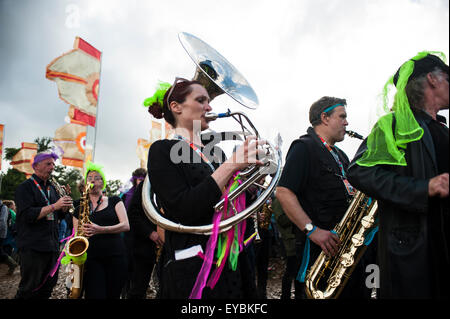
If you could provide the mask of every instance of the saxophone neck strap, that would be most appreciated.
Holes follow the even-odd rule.
[[[102,203],[103,201],[103,197],[101,194],[99,198],[97,201],[97,206],[96,206],[94,211],[93,209],[93,205],[91,200],[89,201],[90,215],[91,215],[96,212]]]
[[[39,190],[43,196],[46,201],[47,205],[51,205],[50,200],[50,185],[47,185],[47,195],[44,191],[41,186],[32,175],[30,178],[34,183],[35,185]]]

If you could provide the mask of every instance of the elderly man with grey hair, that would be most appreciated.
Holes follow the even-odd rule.
[[[355,187],[378,200],[379,231],[378,253],[380,276],[380,298],[449,298],[450,270],[449,165],[449,131],[444,118],[437,113],[449,107],[449,68],[438,55],[444,57],[441,53],[423,51],[404,63],[390,79],[386,88],[394,84],[397,90],[391,110],[378,120],[367,139],[361,145],[349,168],[349,179]]]
[[[54,153],[40,153],[35,156],[32,166],[35,172],[32,176],[17,187],[15,194],[15,200],[17,207],[16,223],[17,229],[16,243],[19,251],[21,280],[16,295],[16,299],[48,299],[57,281],[57,273],[53,277],[49,275],[57,260],[59,252],[58,231],[58,218],[62,218],[62,211],[66,210],[73,204],[70,196],[60,197],[54,186],[49,180],[55,166],[55,161],[59,157]]]

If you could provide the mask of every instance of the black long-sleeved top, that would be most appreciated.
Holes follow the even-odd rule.
[[[151,222],[146,216],[142,206],[142,193],[143,183],[140,183],[136,188],[131,200],[128,211],[127,210],[130,226],[130,231],[133,236],[133,252],[135,255],[148,256],[153,256],[155,252],[155,244],[149,237],[152,232],[156,231],[156,225]]]
[[[64,214],[60,211],[53,212],[54,216],[53,221],[46,217],[37,220],[43,206],[48,205],[45,197],[31,179],[27,179],[17,187],[15,194],[15,200],[17,207],[16,223],[17,231],[16,241],[18,249],[29,249],[39,251],[48,252],[52,251],[55,252],[59,251],[58,232],[58,218]],[[48,181],[46,183],[36,175],[32,174],[33,178],[37,181],[46,195],[50,194],[49,199],[50,204],[54,204],[60,198],[55,189]]]
[[[174,222],[186,225],[200,225],[211,224],[214,211],[213,207],[219,201],[222,194],[220,189],[211,175],[213,171],[208,164],[201,160],[200,156],[192,150],[188,144],[182,141],[174,140],[163,140],[153,143],[149,151],[148,169],[151,185],[165,213],[165,217]],[[172,256],[174,251],[188,248],[200,244],[205,252],[208,236],[166,231],[165,236],[165,247]],[[216,169],[220,165],[219,160],[214,160],[212,155],[205,153]]]

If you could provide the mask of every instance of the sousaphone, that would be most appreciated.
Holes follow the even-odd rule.
[[[207,90],[211,100],[224,93],[242,105],[250,109],[256,109],[259,103],[256,94],[248,82],[235,67],[214,49],[202,40],[188,33],[183,32],[178,35],[180,42],[197,67],[193,80],[199,81]],[[265,164],[261,166],[252,165],[240,173],[243,183],[228,195],[230,203],[236,214],[229,218],[220,222],[219,232],[224,232],[254,213],[263,205],[273,192],[279,180],[281,173],[281,161],[280,150],[276,149],[270,142],[263,146],[265,156],[259,159]],[[192,233],[208,235],[212,233],[213,225],[193,226],[176,223],[166,218],[160,214],[160,208],[156,205],[155,195],[152,190],[148,174],[144,182],[142,193],[142,204],[147,217],[155,224],[169,231]],[[253,135],[260,139],[258,131],[249,119],[243,112],[228,112],[219,114],[207,112],[206,117],[210,120],[215,120],[219,118],[228,118],[237,121],[241,130],[232,135],[239,134],[241,140],[245,140],[246,136]],[[257,187],[260,194],[258,198],[242,211],[238,213],[231,202],[250,187]],[[214,206],[215,211],[223,209],[224,201],[223,199]],[[220,136],[227,136],[223,131]],[[265,178],[265,183],[259,182]]]

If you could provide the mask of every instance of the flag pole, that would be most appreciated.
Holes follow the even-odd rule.
[[[97,98],[96,115],[95,119],[94,136],[93,151],[92,158],[92,162],[94,162],[96,146],[97,133],[98,119],[99,110],[100,92],[100,88],[101,72],[102,68],[101,59],[100,57],[100,62],[99,79],[99,83],[97,87],[98,89]]]

